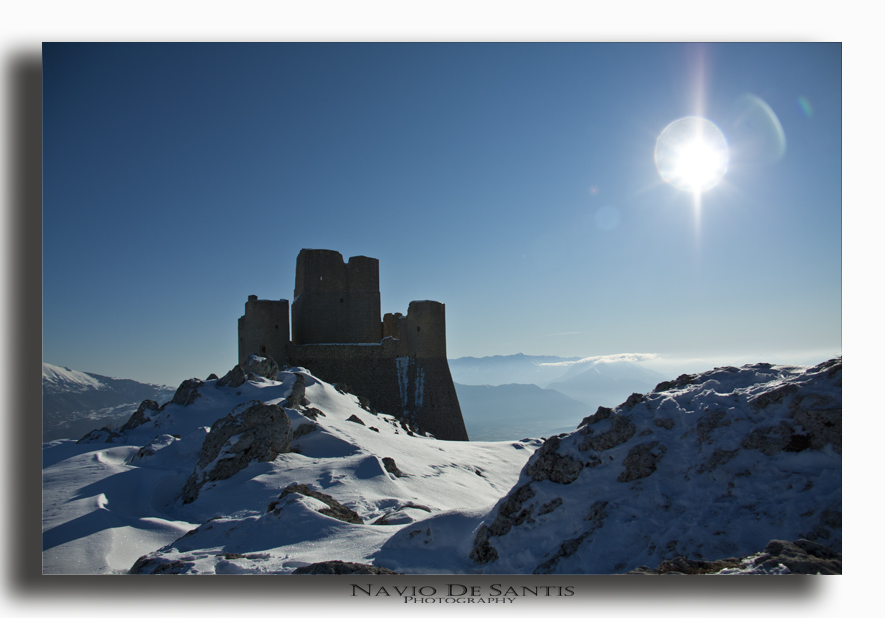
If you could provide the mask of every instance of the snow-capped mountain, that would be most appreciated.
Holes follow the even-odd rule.
[[[408,425],[364,406],[356,395],[346,393],[301,369],[245,375],[234,370],[219,380],[185,380],[167,405],[145,402],[118,431],[94,431],[79,441],[63,440],[43,444],[43,561],[45,573],[253,573],[333,572],[339,567],[315,563],[346,561],[402,573],[611,573],[672,564],[695,567],[706,559],[724,572],[789,572],[797,567],[784,556],[807,552],[822,564],[841,551],[841,358],[813,367],[758,365],[722,368],[661,383],[650,394],[633,396],[614,409],[601,408],[573,431],[549,438],[502,442],[453,442],[416,434]],[[751,563],[718,559],[752,555]]]
[[[65,438],[78,438],[91,429],[103,426],[114,426],[125,421],[144,399],[152,399],[162,402],[170,400],[176,389],[170,386],[141,383],[133,380],[113,378],[96,374],[82,372],[43,363],[42,368],[43,412],[43,441]]]
[[[596,360],[589,362],[580,362],[571,364],[562,376],[548,384],[547,388],[554,389],[574,399],[593,406],[613,406],[623,401],[632,393],[644,393],[652,389],[657,384],[667,379],[665,375],[642,366],[638,363],[629,361],[618,361]]]
[[[555,390],[594,409],[600,405],[611,406],[621,402],[633,392],[642,393],[652,389],[657,384],[673,376],[667,376],[643,366],[642,362],[655,356],[648,354],[624,354],[578,358],[567,358],[552,356],[531,356],[517,354],[508,356],[495,356],[478,358],[466,357],[449,360],[453,379],[457,384],[468,386],[479,385],[502,386],[512,384],[535,384],[541,388]]]
[[[810,368],[764,364],[720,368],[697,375],[685,375],[657,386],[651,394],[633,396],[614,409],[601,407],[576,430],[547,440],[525,467],[516,486],[485,519],[476,536],[472,557],[485,573],[618,573],[676,558],[711,561],[761,552],[770,539],[805,539],[824,546],[823,551],[841,552],[841,357]]]

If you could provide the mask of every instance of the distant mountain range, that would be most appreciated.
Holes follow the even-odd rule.
[[[135,411],[141,401],[151,399],[161,404],[172,398],[176,389],[165,385],[147,384],[127,379],[118,379],[91,373],[86,373],[44,363],[42,367],[43,415],[43,442],[66,438],[74,439],[79,438],[92,429],[121,424]]]
[[[495,441],[547,436],[571,430],[585,417],[593,413],[596,409],[552,389],[543,389],[534,384],[464,385],[456,382],[455,386],[468,434],[471,441]]]
[[[504,440],[553,435],[573,426],[600,406],[615,406],[634,393],[645,393],[670,377],[641,366],[642,355],[621,355],[608,357],[570,358],[518,354],[509,356],[467,357],[448,360],[470,439],[487,440]]]
[[[568,367],[554,366],[553,363],[574,362],[581,361],[580,357],[567,358],[554,356],[530,356],[522,354],[504,356],[468,357],[449,359],[449,367],[455,382],[466,385],[535,384],[543,388],[549,383],[561,377]]]

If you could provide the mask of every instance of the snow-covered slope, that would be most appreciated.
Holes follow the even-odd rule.
[[[162,403],[170,399],[176,390],[171,386],[139,383],[133,380],[112,378],[95,374],[82,372],[43,363],[42,368],[43,415],[43,441],[65,438],[78,438],[91,429],[107,425],[114,425],[132,414],[142,400],[152,399]]]
[[[771,539],[807,539],[841,552],[841,357],[810,368],[761,364],[721,368],[663,383],[646,396],[635,395],[613,409],[601,408],[575,431],[548,439],[527,464],[515,487],[486,518],[476,537],[472,557],[484,573],[617,573],[675,558],[715,560],[761,552]]]
[[[43,556],[45,573],[125,573],[142,557],[137,572],[236,573],[288,573],[303,565],[334,559],[374,564],[404,572],[462,572],[472,569],[469,557],[474,530],[496,501],[512,487],[529,456],[542,444],[539,440],[488,443],[441,441],[413,434],[392,417],[362,409],[356,396],[342,393],[303,370],[281,371],[275,380],[257,377],[236,387],[219,386],[219,380],[183,382],[172,403],[159,410],[143,408],[121,433],[94,432],[79,443],[64,440],[43,444]],[[207,436],[223,431],[224,422],[238,422],[259,401],[289,417],[283,432],[293,431],[292,448],[269,461],[255,460],[228,478],[212,479],[206,473],[254,449],[259,433],[255,428],[242,431],[224,441],[220,452],[205,459]],[[194,500],[185,503],[181,495],[191,475],[204,480]],[[302,381],[308,404],[286,402]],[[364,523],[342,520],[328,513],[352,513]],[[407,532],[405,546],[399,533],[411,524],[419,525],[420,533]]]
[[[224,387],[224,380],[185,381],[167,406],[142,406],[119,432],[95,431],[78,443],[65,439],[43,445],[43,556],[45,573],[288,573],[313,563],[336,560],[369,564],[405,573],[613,573],[687,559],[712,561],[769,552],[746,567],[732,560],[730,572],[788,572],[780,556],[803,549],[830,560],[814,543],[841,552],[841,358],[813,367],[757,365],[721,368],[663,383],[646,396],[635,395],[614,409],[601,408],[573,431],[546,439],[511,442],[448,442],[414,434],[394,418],[362,408],[357,398],[297,369]],[[769,541],[808,539],[793,547]]]

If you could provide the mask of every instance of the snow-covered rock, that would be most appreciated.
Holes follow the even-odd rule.
[[[603,408],[584,420],[576,431],[549,438],[526,465],[515,488],[503,499],[479,527],[470,557],[487,573],[617,573],[681,556],[702,561],[758,552],[771,539],[807,539],[841,552],[841,357],[810,368],[763,364],[722,368],[660,384],[650,395],[635,394],[615,409]]]
[[[290,452],[293,435],[291,423],[284,410],[276,405],[266,405],[258,400],[238,407],[230,414],[214,423],[204,441],[196,468],[189,478],[182,492],[182,499],[185,504],[192,502],[196,499],[200,489],[205,483],[229,478],[244,468],[252,461],[272,461],[281,453]]]

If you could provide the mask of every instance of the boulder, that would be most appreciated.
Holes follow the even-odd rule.
[[[171,403],[183,406],[191,405],[195,400],[201,396],[199,390],[204,384],[201,379],[193,378],[182,382],[172,399]]]
[[[309,406],[310,402],[309,399],[305,396],[306,388],[305,379],[303,374],[297,374],[292,390],[286,400],[284,406],[292,409]]]
[[[341,504],[332,497],[326,494],[310,489],[307,485],[295,483],[288,486],[283,490],[277,500],[271,503],[268,507],[267,512],[278,512],[283,506],[282,501],[293,494],[306,496],[318,500],[326,505],[327,508],[322,508],[317,512],[348,523],[359,524],[365,523],[362,519],[356,512]]]
[[[242,366],[247,375],[252,375],[266,378],[270,380],[276,380],[279,372],[279,368],[277,364],[271,357],[252,354]]]
[[[192,502],[197,498],[200,488],[207,482],[229,478],[253,461],[272,461],[278,454],[290,451],[293,435],[293,431],[287,414],[281,407],[255,401],[236,407],[232,413],[214,423],[203,443],[197,465],[182,491],[182,499],[185,504]]]
[[[230,387],[235,388],[240,386],[247,381],[247,376],[245,371],[240,365],[236,365],[220,379],[216,383],[216,387]]]
[[[135,412],[120,429],[120,433],[124,433],[142,424],[146,423],[150,420],[148,415],[145,414],[146,411],[157,411],[159,408],[158,402],[151,400],[143,400]]]

